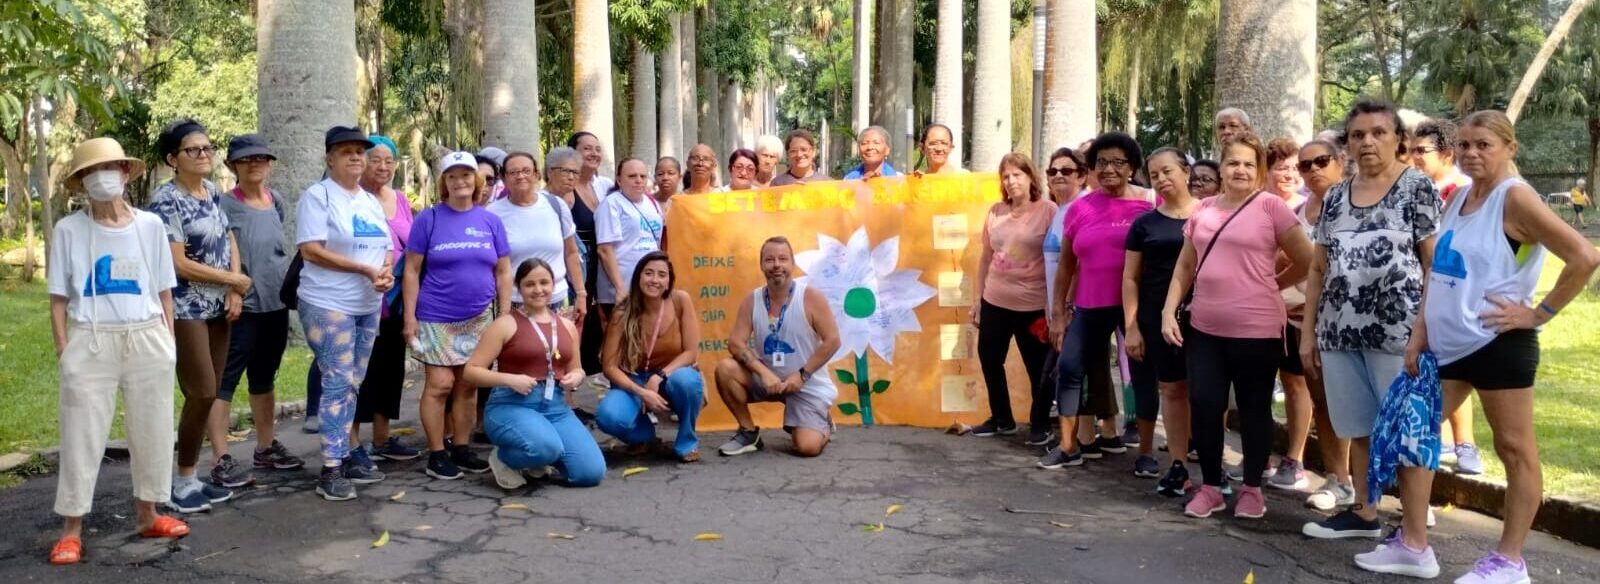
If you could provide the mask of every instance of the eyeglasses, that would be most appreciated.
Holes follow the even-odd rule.
[[[565,167],[552,167],[547,170],[552,174],[557,173],[567,173],[575,175],[579,174],[579,170],[575,168]]]
[[[506,176],[509,178],[514,177],[518,177],[533,176],[537,174],[537,170],[525,168],[523,169],[511,170],[506,172]]]
[[[500,178],[493,176],[485,176],[484,179],[486,185],[492,186],[498,184]]]
[[[1219,179],[1208,176],[1196,176],[1191,179],[1190,186],[1211,185],[1219,184]]]
[[[216,147],[209,145],[208,146],[181,148],[181,152],[193,159],[210,158],[216,151]]]
[[[1310,159],[1298,161],[1297,168],[1300,173],[1311,173],[1313,169],[1320,170],[1329,166],[1334,160],[1334,155],[1323,155]]]
[[[1115,168],[1126,169],[1131,167],[1130,162],[1125,159],[1097,159],[1094,166],[1098,169],[1111,169]]]
[[[1429,153],[1437,152],[1441,151],[1439,149],[1425,146],[1418,146],[1409,149],[1410,154],[1414,156],[1423,156]]]
[[[1079,168],[1052,168],[1054,167],[1045,169],[1045,174],[1047,177],[1064,176],[1071,176],[1083,174],[1083,169]]]

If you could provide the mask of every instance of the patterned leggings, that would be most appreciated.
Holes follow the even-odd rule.
[[[318,412],[321,422],[322,451],[324,466],[337,466],[348,456],[351,449],[349,435],[356,410],[358,389],[366,372],[379,326],[379,314],[350,315],[320,308],[301,301],[299,311],[307,342],[321,371],[322,392]]]

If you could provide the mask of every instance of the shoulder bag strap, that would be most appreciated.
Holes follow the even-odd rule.
[[[1195,277],[1197,277],[1206,260],[1228,225],[1262,193],[1258,191],[1245,200],[1228,218],[1218,229],[1204,251],[1196,266]],[[1193,292],[1193,284],[1191,284],[1191,296]]]

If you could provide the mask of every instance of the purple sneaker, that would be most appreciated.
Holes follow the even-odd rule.
[[[1360,568],[1374,572],[1401,575],[1426,579],[1435,578],[1441,572],[1433,549],[1429,546],[1421,550],[1413,550],[1404,543],[1401,529],[1396,529],[1391,536],[1371,552],[1357,554],[1353,559]]]
[[[1455,584],[1530,584],[1531,580],[1528,574],[1525,560],[1514,562],[1498,552],[1491,552],[1476,563],[1473,570],[1455,580]]]

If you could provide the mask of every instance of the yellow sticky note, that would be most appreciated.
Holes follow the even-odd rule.
[[[972,305],[970,283],[964,272],[942,272],[937,275],[939,306],[944,307],[963,307]]]
[[[935,250],[964,250],[970,240],[970,232],[968,226],[968,216],[964,214],[950,214],[932,216],[932,234],[933,246]]]
[[[980,392],[978,377],[969,375],[946,375],[941,378],[941,412],[974,412],[978,410],[978,399]]]
[[[962,360],[971,358],[975,338],[974,329],[967,325],[961,324],[939,324],[940,356],[941,360]]]

